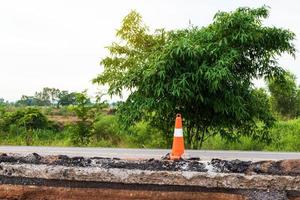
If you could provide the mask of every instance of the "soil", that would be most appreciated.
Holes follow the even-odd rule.
[[[138,190],[115,189],[105,188],[75,188],[59,187],[29,186],[7,185],[0,185],[0,199],[11,200],[27,200],[31,199],[42,200],[75,200],[79,199],[83,200],[85,199],[90,200],[107,199],[111,200],[128,199],[145,199],[143,200],[152,199],[157,199],[166,200],[170,199],[177,200],[181,199],[198,200],[243,200],[247,198],[239,194],[231,194],[219,192],[212,193],[210,192],[192,192],[170,191],[160,191]]]

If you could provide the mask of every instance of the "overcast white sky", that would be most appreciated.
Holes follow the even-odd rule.
[[[97,0],[47,0],[12,0],[0,2],[0,97],[12,101],[19,99],[22,94],[30,95],[44,87],[53,87],[73,91],[80,91],[86,89],[92,94],[96,91],[96,87],[92,85],[91,81],[101,70],[99,62],[107,53],[104,47],[115,40],[115,31],[120,25],[122,18],[134,8],[141,13],[146,24],[153,28],[165,28],[170,29],[187,27],[190,19],[193,25],[202,26],[211,23],[212,18],[218,10],[229,11],[241,6],[259,7],[266,4],[271,7],[270,17],[266,20],[266,24],[287,28],[295,32],[298,39],[300,34],[300,2],[296,0],[275,1],[235,0],[209,0],[205,1],[197,0],[110,0],[103,1]],[[298,51],[296,60],[288,56],[281,58],[280,63],[300,78],[300,56]],[[295,40],[296,48],[300,51],[300,41]]]

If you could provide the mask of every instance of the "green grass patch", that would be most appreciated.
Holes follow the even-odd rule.
[[[275,125],[270,131],[271,139],[272,137],[272,143],[268,144],[262,142],[248,137],[241,137],[239,141],[235,142],[230,142],[223,139],[218,135],[211,138],[203,144],[203,149],[220,150],[247,150],[252,151],[250,150],[261,151],[285,151],[296,152],[300,151],[300,118],[296,119],[287,121],[278,121]]]

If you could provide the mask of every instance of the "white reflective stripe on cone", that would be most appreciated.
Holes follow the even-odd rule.
[[[180,128],[181,129],[175,128],[174,131],[174,137],[183,137],[183,130]]]

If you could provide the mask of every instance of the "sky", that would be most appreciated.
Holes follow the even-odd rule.
[[[92,84],[92,80],[104,69],[100,64],[101,59],[108,55],[106,47],[116,40],[115,33],[120,26],[123,18],[132,10],[138,11],[143,17],[144,22],[153,30],[158,28],[177,29],[188,27],[189,21],[196,26],[205,26],[212,22],[212,18],[217,11],[232,11],[241,6],[256,7],[266,5],[271,8],[269,18],[265,20],[264,25],[286,28],[297,34],[294,43],[297,49],[296,59],[286,54],[278,60],[281,65],[295,74],[299,78],[296,82],[300,83],[300,39],[300,1],[287,0],[283,1],[275,0],[271,1],[245,0],[156,0],[108,0],[104,1],[96,0],[12,0],[0,2],[0,98],[11,101],[19,100],[22,95],[31,95],[45,87],[54,87],[62,90],[81,91],[88,89],[90,95],[94,95],[99,88]],[[257,85],[263,85],[262,81],[257,81]],[[118,97],[113,97],[112,101],[117,101]]]

